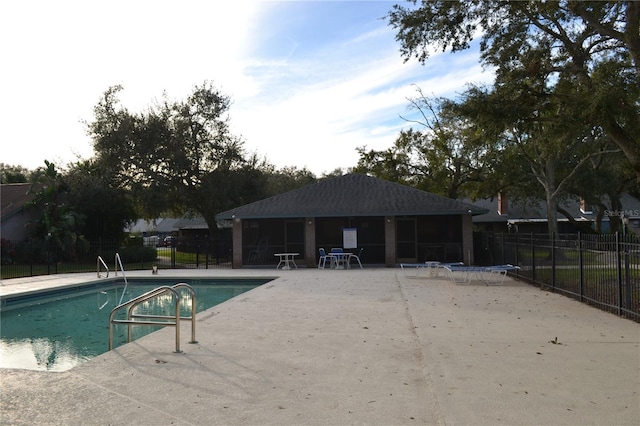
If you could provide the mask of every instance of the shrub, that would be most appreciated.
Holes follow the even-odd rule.
[[[3,238],[2,238],[0,242],[1,251],[0,258],[2,264],[10,264],[14,263],[16,256],[16,251],[14,247],[12,242]]]
[[[154,247],[143,247],[140,246],[136,247],[123,247],[119,249],[119,253],[121,260],[124,264],[128,263],[147,262],[152,262],[156,260],[157,256],[157,249]]]

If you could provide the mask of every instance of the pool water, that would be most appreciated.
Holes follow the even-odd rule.
[[[185,282],[194,288],[196,295],[196,311],[200,312],[265,283],[269,279],[227,280],[173,280],[167,281],[157,280],[151,283],[145,280],[135,281],[129,280],[126,292],[123,297],[124,283],[110,284],[91,284],[74,288],[3,299],[0,309],[0,368],[15,368],[54,371],[64,371],[89,359],[108,351],[109,317],[112,310],[121,300],[126,301],[160,286]],[[169,294],[155,298],[140,305],[135,312],[148,314],[169,315],[176,313],[173,297]],[[191,316],[191,301],[188,291],[179,291],[182,316]],[[126,343],[126,325],[115,324],[113,347]],[[133,327],[133,340],[162,328],[157,326],[138,325]],[[116,318],[125,318],[126,310],[122,311]]]

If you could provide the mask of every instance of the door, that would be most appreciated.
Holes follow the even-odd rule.
[[[397,262],[402,263],[413,263],[417,262],[417,252],[416,229],[416,218],[398,218],[396,221]]]
[[[305,254],[304,225],[304,221],[296,220],[298,221],[285,221],[285,252],[292,253],[299,253],[298,259],[304,259]]]

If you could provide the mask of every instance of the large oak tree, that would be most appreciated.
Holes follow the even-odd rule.
[[[579,119],[592,126],[601,128],[624,153],[640,183],[640,1],[567,1],[437,0],[424,0],[420,3],[414,0],[412,6],[395,5],[387,17],[391,26],[397,30],[396,38],[401,43],[401,52],[405,59],[415,58],[421,62],[427,61],[434,48],[456,52],[469,48],[472,41],[480,37],[481,61],[495,69],[498,80],[515,80],[517,75],[546,76],[546,84],[553,85],[556,81],[572,82],[572,91],[566,91],[564,103],[580,105]]]
[[[130,191],[142,207],[145,217],[155,217],[170,210],[175,213],[192,212],[202,215],[211,229],[215,229],[215,214],[226,209],[254,200],[263,194],[264,179],[254,163],[245,160],[242,141],[231,133],[228,127],[230,99],[210,84],[206,83],[195,87],[185,101],[169,101],[166,96],[143,112],[133,113],[120,105],[117,95],[123,88],[119,86],[109,88],[94,109],[95,120],[87,125],[92,138],[97,161],[104,173],[124,191]]]

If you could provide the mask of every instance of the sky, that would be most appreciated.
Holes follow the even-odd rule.
[[[62,166],[94,155],[85,124],[93,119],[93,108],[109,86],[122,85],[119,100],[131,112],[143,112],[165,93],[172,100],[185,100],[195,86],[208,81],[232,99],[229,116],[232,133],[244,139],[244,148],[278,167],[306,168],[317,175],[355,166],[359,157],[356,148],[383,150],[392,146],[401,129],[409,127],[408,98],[417,96],[417,86],[428,96],[455,97],[468,83],[481,84],[492,80],[480,65],[477,49],[462,53],[435,53],[425,65],[402,59],[394,32],[385,17],[396,1],[221,1],[189,0],[176,1],[113,0],[109,1],[23,0],[0,2],[0,117],[0,163],[35,169],[47,160]]]

